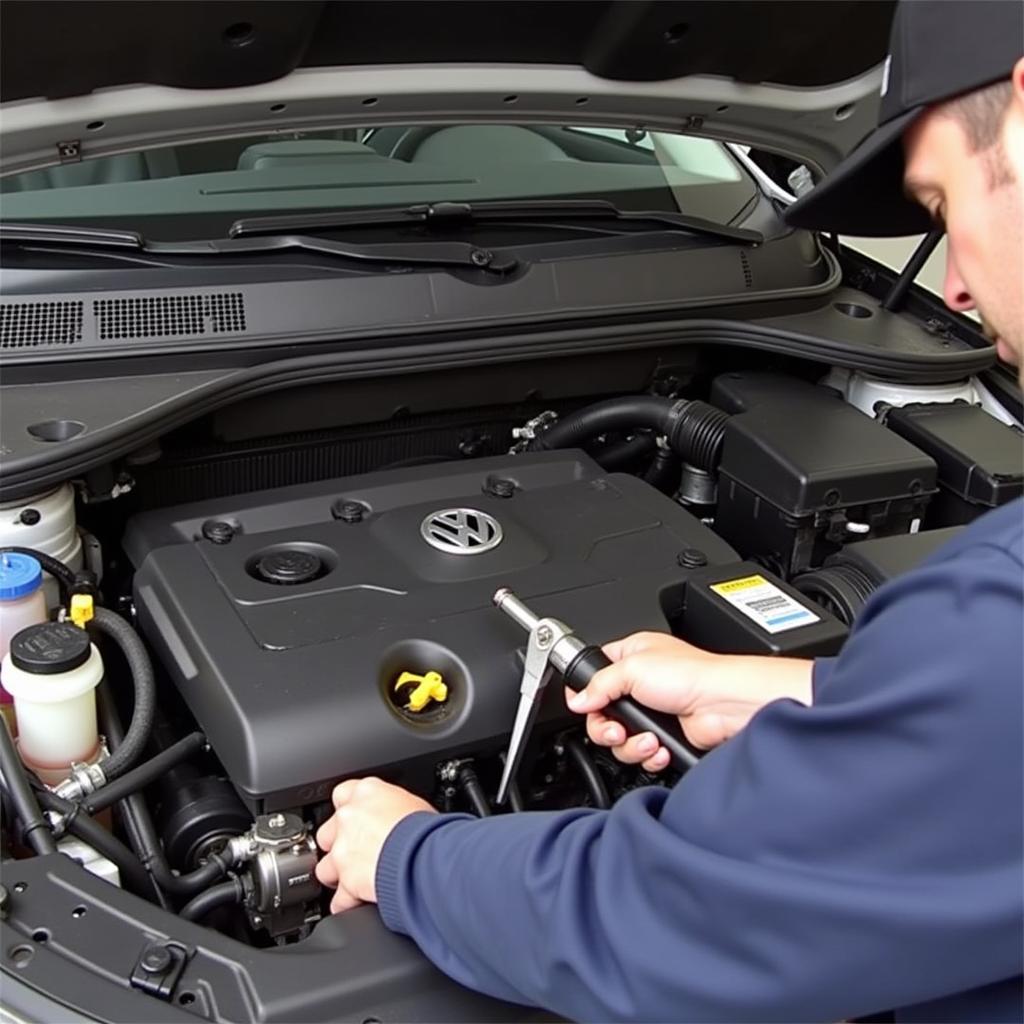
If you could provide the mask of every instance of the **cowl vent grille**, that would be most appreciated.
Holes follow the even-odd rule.
[[[93,306],[96,323],[97,337],[101,340],[116,340],[175,337],[191,337],[242,332],[246,330],[246,318],[243,294],[239,292],[201,295],[165,295],[120,299],[95,300]]]
[[[80,301],[56,301],[46,302],[0,303],[0,349],[24,348],[46,345],[67,345],[82,341],[83,332],[84,303]]]

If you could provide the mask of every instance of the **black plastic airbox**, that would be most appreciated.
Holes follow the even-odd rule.
[[[139,623],[244,799],[254,808],[271,810],[323,800],[339,777],[378,772],[403,782],[432,777],[437,762],[455,756],[496,752],[505,744],[518,698],[523,631],[491,605],[494,591],[507,585],[540,613],[562,618],[587,641],[601,642],[641,629],[667,629],[668,617],[678,613],[688,571],[676,562],[682,549],[700,549],[711,565],[738,561],[736,553],[684,509],[634,476],[607,475],[582,452],[555,452],[419,467],[261,492],[141,514],[130,522],[125,545],[137,569],[134,588]],[[423,535],[425,519],[448,509],[468,512],[468,541],[484,545],[494,537],[479,514],[486,513],[501,529],[501,543],[478,553],[452,554],[432,546]],[[420,715],[404,713],[388,694],[402,672],[440,671],[450,689],[449,699]],[[551,686],[539,722],[566,715],[561,687]],[[514,496],[502,499],[484,490],[495,475],[515,482]],[[457,528],[438,526],[442,537]]]
[[[790,377],[756,373],[722,375],[714,381],[711,402],[733,415],[726,425],[720,466],[716,530],[745,556],[756,554],[786,578],[818,563],[848,541],[909,532],[923,517],[929,499],[936,489],[936,463],[930,456],[849,405],[831,391]]]
[[[890,429],[936,459],[941,493],[932,502],[926,522],[930,526],[949,526],[967,523],[986,511],[999,506],[1024,494],[1024,436],[1019,429],[1000,422],[980,407],[961,402],[936,404],[914,404],[889,410],[884,419]]]

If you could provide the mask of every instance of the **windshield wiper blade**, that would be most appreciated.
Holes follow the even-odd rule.
[[[594,219],[607,219],[626,224],[656,223],[687,232],[750,245],[763,243],[763,235],[758,231],[720,224],[687,214],[665,211],[625,211],[604,200],[504,200],[476,202],[439,202],[409,206],[348,210],[317,214],[300,214],[240,219],[232,224],[228,235],[233,238],[292,231],[325,230],[396,224],[413,224],[448,226],[461,222],[486,223],[509,221],[547,220],[561,222]]]
[[[0,228],[0,242],[37,243],[48,243],[64,245],[95,247],[109,247],[137,250],[143,250],[146,246],[143,236],[137,232],[109,229],[86,228],[68,225],[33,224],[17,223],[1,223]]]

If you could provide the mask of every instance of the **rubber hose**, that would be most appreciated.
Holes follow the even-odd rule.
[[[149,812],[141,794],[132,794],[115,808],[131,849],[148,870],[146,853],[148,848],[143,824],[139,821],[142,815]],[[97,707],[100,726],[109,747],[114,750],[123,740],[123,728],[111,697],[107,680],[102,679],[97,689]],[[150,872],[151,889],[155,899],[163,909],[171,910],[173,905]]]
[[[120,872],[125,887],[144,898],[151,890],[151,881],[143,865],[133,852],[101,825],[84,814],[77,805],[44,788],[36,792],[40,803],[46,809],[64,815],[64,828],[116,865]]]
[[[457,779],[463,792],[470,804],[475,814],[479,817],[491,816],[492,812],[490,806],[476,772],[470,766],[464,766],[458,773]]]
[[[515,780],[511,780],[508,785],[507,790],[507,795],[509,807],[512,812],[520,812],[525,811],[525,804],[518,784]]]
[[[24,768],[4,719],[0,732],[0,769],[14,812],[21,824],[24,839],[38,855],[57,853],[57,847],[50,827],[43,815],[38,801],[30,785]]]
[[[658,445],[653,461],[644,475],[644,481],[664,493],[672,496],[679,487],[682,476],[682,465],[678,457],[672,451]]]
[[[594,806],[598,808],[605,809],[611,806],[611,800],[603,779],[581,740],[576,737],[568,737],[565,742],[565,748],[567,753],[584,780]]]
[[[508,782],[507,791],[507,798],[510,810],[514,812],[524,811],[526,809],[524,800],[516,778],[512,777]],[[503,768],[507,759],[507,754],[503,751],[499,756]]]
[[[592,438],[611,431],[647,429],[666,436],[670,447],[682,461],[706,470],[716,470],[719,461],[728,414],[702,401],[688,401],[652,396],[631,396],[610,400],[585,408],[567,416],[530,442],[528,449],[532,451],[579,447]]]
[[[9,553],[16,553],[29,556],[38,561],[42,569],[54,577],[57,582],[61,597],[62,603],[67,603],[69,594],[75,583],[75,572],[63,562],[43,552],[31,548],[16,546],[0,547],[0,554]]]
[[[532,451],[579,447],[592,438],[607,432],[645,428],[664,434],[671,428],[670,415],[675,402],[671,399],[653,396],[629,396],[598,403],[566,416],[530,442],[528,449]]]
[[[151,660],[140,637],[127,621],[108,609],[96,608],[90,625],[93,630],[112,639],[123,652],[133,679],[135,697],[131,720],[123,743],[99,764],[107,779],[112,780],[122,774],[138,760],[150,735],[155,714],[156,696],[156,682]]]
[[[190,921],[199,921],[219,906],[242,903],[244,896],[244,890],[241,882],[237,877],[233,877],[228,880],[213,886],[197,895],[180,910],[179,916]]]
[[[126,797],[122,805],[126,812],[126,823],[131,822],[129,834],[133,836],[136,854],[159,890],[176,896],[192,896],[222,878],[228,873],[228,864],[215,854],[193,872],[177,876],[172,870],[166,858],[147,804],[140,793],[133,793]],[[122,726],[104,681],[100,686],[100,712],[108,742],[118,746],[123,735]]]
[[[205,736],[198,731],[187,735],[169,747],[88,795],[83,802],[83,807],[91,816],[132,794],[139,792],[176,765],[205,749],[207,744]]]
[[[873,592],[877,589],[877,585],[857,566],[839,563],[809,572],[795,578],[792,583],[795,589],[831,612],[847,626],[851,626]]]
[[[716,470],[720,462],[726,424],[730,418],[729,414],[701,400],[675,406],[673,426],[668,433],[669,446],[684,462],[704,470]]]
[[[655,435],[649,433],[644,433],[618,443],[610,445],[600,451],[593,453],[594,460],[607,472],[615,472],[626,471],[630,469],[645,457],[649,457],[656,447]]]

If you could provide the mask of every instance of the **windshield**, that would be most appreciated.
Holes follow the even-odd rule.
[[[485,200],[604,199],[624,210],[681,212],[722,224],[733,224],[756,195],[754,184],[719,142],[682,135],[620,128],[457,124],[263,134],[214,140],[108,156],[8,176],[0,181],[0,217],[7,222],[43,222],[136,230],[153,239],[222,238],[234,220],[247,216]]]

